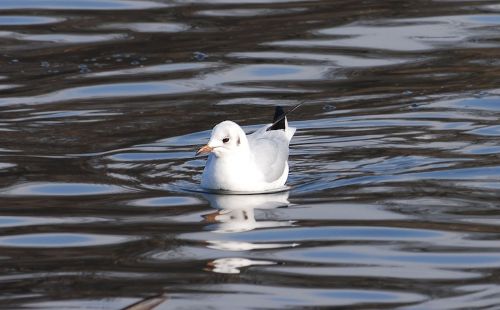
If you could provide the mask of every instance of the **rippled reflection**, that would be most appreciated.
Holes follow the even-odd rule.
[[[280,207],[285,207],[289,205],[288,196],[288,192],[281,192],[281,193],[258,195],[225,195],[205,194],[204,198],[210,202],[211,207],[217,209],[217,211],[203,215],[204,221],[211,224],[207,228],[215,233],[224,233],[235,234],[256,229],[288,226],[293,223],[285,221],[269,221],[257,220],[255,213],[261,210],[271,210]],[[265,260],[257,260],[240,257],[225,257],[209,261],[207,264],[207,270],[218,273],[237,274],[241,272],[241,268],[262,265],[272,265],[276,262]],[[233,241],[231,237],[218,241],[215,234],[208,242],[208,248],[225,251],[237,252],[261,249],[269,249],[296,246],[296,244],[262,243],[263,242],[253,243],[249,242]]]
[[[264,221],[257,221],[255,217],[255,209],[272,209],[280,207],[285,207],[289,204],[288,199],[288,191],[279,193],[258,195],[215,195],[205,194],[204,198],[208,200],[211,206],[217,210],[217,211],[204,215],[205,221],[209,223],[214,223],[214,232],[243,232],[265,227],[278,227],[292,224],[288,222]]]
[[[208,263],[207,268],[209,270],[216,273],[231,274],[240,274],[240,268],[259,265],[272,265],[275,263],[271,261],[263,261],[251,260],[243,258],[220,258],[222,259],[217,259]]]

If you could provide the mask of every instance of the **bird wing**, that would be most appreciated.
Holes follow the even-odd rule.
[[[251,152],[252,152],[256,166],[264,176],[265,182],[272,182],[277,180],[282,176],[287,164],[289,152],[289,142],[295,131],[295,128],[288,128],[285,130],[277,130],[265,131],[269,125],[266,126],[249,135],[248,136],[248,140]]]

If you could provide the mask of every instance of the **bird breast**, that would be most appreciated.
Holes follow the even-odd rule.
[[[201,186],[206,188],[238,191],[241,190],[245,190],[249,184],[257,182],[262,182],[264,178],[255,165],[253,161],[241,156],[225,156],[217,157],[211,153],[210,155],[202,176],[202,181]]]

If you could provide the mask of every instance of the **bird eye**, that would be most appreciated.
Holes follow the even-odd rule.
[[[223,143],[227,143],[229,140],[229,138],[225,137],[227,138],[223,138],[222,142],[223,140]]]

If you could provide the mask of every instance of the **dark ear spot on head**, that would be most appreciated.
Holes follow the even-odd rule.
[[[237,140],[237,145],[240,145],[241,141],[239,136]]]

